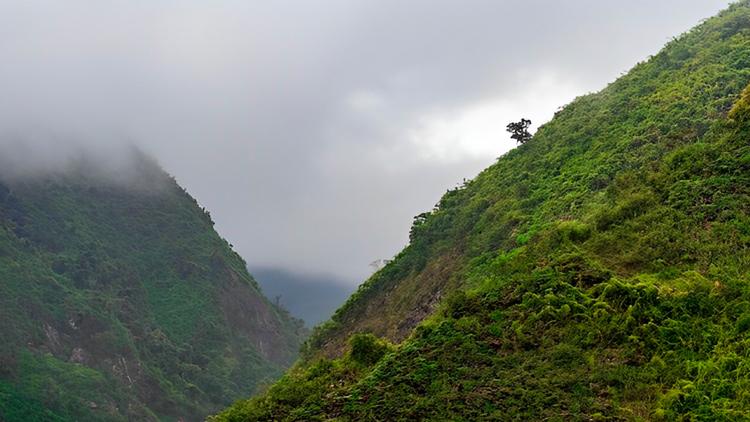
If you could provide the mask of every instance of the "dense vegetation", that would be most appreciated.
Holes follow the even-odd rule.
[[[245,263],[213,229],[211,219],[184,190],[146,158],[134,152],[132,176],[112,177],[84,159],[64,172],[3,179],[0,185],[0,421],[198,420],[250,392],[260,383],[279,374],[295,357],[302,334],[301,323],[265,299],[245,268]]]
[[[562,110],[530,139],[461,188],[449,191],[432,211],[416,217],[409,246],[361,287],[307,343],[304,358],[264,395],[234,404],[215,420],[573,420],[741,420],[750,416],[750,87],[750,2],[744,0],[673,41],[660,52],[600,92],[578,98]]]

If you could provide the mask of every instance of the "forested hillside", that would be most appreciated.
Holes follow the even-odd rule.
[[[600,92],[580,97],[563,108],[531,138],[460,188],[448,191],[433,210],[415,218],[409,245],[391,263],[370,278],[307,343],[304,358],[264,395],[239,403],[217,416],[217,420],[675,420],[742,420],[750,413],[750,87],[750,2],[742,1],[674,40],[661,51]]]
[[[2,171],[0,186],[0,421],[198,420],[252,391],[260,383],[276,377],[294,360],[304,331],[299,322],[263,297],[242,260],[214,230],[209,214],[152,161],[135,151],[128,174],[113,174],[83,155],[64,170],[27,172],[21,176]],[[3,157],[4,164],[13,163],[13,157]]]

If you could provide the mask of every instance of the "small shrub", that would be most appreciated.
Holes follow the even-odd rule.
[[[349,342],[351,347],[350,356],[352,360],[360,364],[368,366],[374,365],[376,363],[390,350],[389,344],[370,333],[360,333],[352,336]]]
[[[582,242],[588,239],[591,235],[591,228],[587,224],[574,220],[563,221],[558,224],[557,231],[563,240],[568,240],[572,242]]]
[[[447,313],[453,318],[458,319],[466,315],[472,314],[480,306],[479,299],[476,297],[467,295],[463,290],[457,290],[449,295],[447,299]]]

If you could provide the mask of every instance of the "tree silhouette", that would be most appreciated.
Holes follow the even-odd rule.
[[[508,124],[506,130],[512,134],[511,138],[516,140],[520,144],[524,144],[533,137],[528,130],[531,124],[530,120],[522,118],[520,122],[512,122]]]

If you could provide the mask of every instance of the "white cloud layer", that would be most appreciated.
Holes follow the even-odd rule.
[[[47,138],[47,147],[9,157],[28,166],[44,166],[50,156],[63,156],[72,143],[99,146],[133,141],[154,156],[211,211],[221,232],[251,264],[280,266],[299,271],[330,272],[360,283],[374,259],[391,257],[405,244],[412,216],[432,206],[446,189],[475,174],[513,146],[504,129],[507,122],[528,116],[536,125],[550,118],[556,109],[579,94],[598,89],[676,35],[726,6],[725,0],[573,0],[569,1],[537,0],[323,0],[319,1],[75,0],[0,0],[0,135],[16,139]]]

